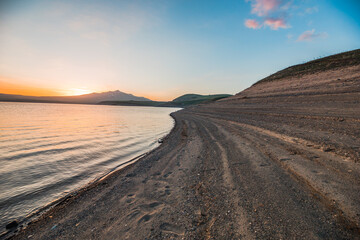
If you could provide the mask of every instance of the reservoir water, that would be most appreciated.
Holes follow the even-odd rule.
[[[174,108],[133,107],[67,104],[27,103],[10,103],[0,102],[0,227],[3,231],[7,223],[15,219],[20,220],[53,201],[105,174],[116,169],[122,164],[158,146],[158,139],[169,133],[175,123],[169,114],[179,109]]]

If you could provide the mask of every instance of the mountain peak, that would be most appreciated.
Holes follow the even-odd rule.
[[[150,101],[152,100],[142,97],[134,96],[133,94],[129,94],[121,91],[119,90],[113,90],[115,91],[110,91],[97,93],[93,93],[84,95],[76,96],[80,99],[84,99],[83,100],[87,99],[95,102],[108,101]]]
[[[44,97],[26,96],[7,94],[0,94],[0,100],[14,100],[19,99],[29,101],[52,102],[62,102],[81,103],[85,103],[94,104],[105,101],[151,101],[151,100],[143,97],[139,97],[132,94],[125,93],[118,90],[114,90],[116,91],[112,91],[96,93],[97,92],[82,95],[74,96],[52,96]]]

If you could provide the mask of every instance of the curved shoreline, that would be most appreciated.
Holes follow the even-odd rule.
[[[360,239],[360,79],[359,50],[337,55],[288,68],[271,76],[271,81],[262,81],[232,97],[209,104],[191,107],[172,114],[175,121],[174,127],[161,145],[139,160],[107,176],[75,196],[67,199],[49,211],[11,239],[194,239]]]
[[[48,211],[57,206],[61,204],[70,198],[75,197],[82,192],[89,188],[93,185],[103,180],[114,172],[119,171],[150,153],[153,149],[146,153],[144,153],[127,161],[123,163],[118,165],[114,170],[109,171],[101,176],[94,179],[85,185],[74,190],[59,198],[32,212],[25,216],[25,218],[18,222],[19,228],[10,229],[1,233],[0,234],[0,239],[10,237],[13,233],[25,228],[40,217]]]
[[[13,237],[13,235],[24,229],[29,225],[35,222],[49,211],[65,203],[70,198],[76,197],[89,189],[93,188],[95,185],[99,184],[107,178],[119,171],[121,171],[128,166],[134,163],[144,157],[150,154],[158,148],[161,147],[161,144],[150,150],[149,151],[141,154],[122,163],[111,169],[82,186],[77,188],[61,197],[50,202],[44,206],[39,209],[33,211],[26,215],[21,221],[17,221],[17,227],[10,229],[6,229],[0,232],[0,239],[7,239]],[[172,112],[168,115],[174,120],[173,125],[169,133],[162,137],[162,139],[166,139],[172,132],[176,125],[176,119],[172,116]]]
[[[12,239],[50,239],[64,238],[93,239],[204,239],[305,238],[355,238],[360,236],[359,219],[356,214],[360,212],[359,187],[360,166],[349,157],[344,158],[344,151],[348,151],[359,139],[349,145],[331,150],[318,137],[327,132],[330,127],[337,133],[330,137],[332,142],[343,141],[336,135],[346,130],[348,135],[355,134],[359,123],[345,120],[358,118],[360,111],[356,104],[360,101],[360,94],[356,93],[350,103],[340,97],[335,99],[343,109],[337,109],[336,114],[347,116],[341,121],[326,110],[315,112],[311,109],[299,108],[299,103],[304,104],[308,100],[296,97],[289,98],[285,108],[272,108],[279,105],[276,100],[265,103],[246,99],[244,105],[238,102],[233,105],[221,102],[185,109],[171,114],[175,121],[174,127],[164,140],[163,144],[135,162],[109,175],[53,208]],[[320,108],[324,97],[317,96]],[[353,112],[349,113],[344,106],[352,108]],[[248,106],[253,104],[250,112]]]

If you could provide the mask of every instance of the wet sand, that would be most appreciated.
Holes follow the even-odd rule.
[[[277,82],[258,84],[233,97],[209,104],[188,108],[172,114],[177,124],[161,146],[136,162],[112,174],[105,179],[92,185],[53,208],[18,234],[12,239],[360,239],[360,65],[285,79]]]

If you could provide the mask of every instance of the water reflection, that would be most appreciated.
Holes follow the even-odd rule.
[[[33,211],[58,198],[63,194],[81,186],[105,172],[132,158],[150,150],[158,145],[157,139],[167,134],[173,126],[173,121],[168,114],[178,109],[170,108],[133,107],[60,104],[19,103],[0,103],[0,218],[0,226],[3,227],[10,219],[21,218]]]

